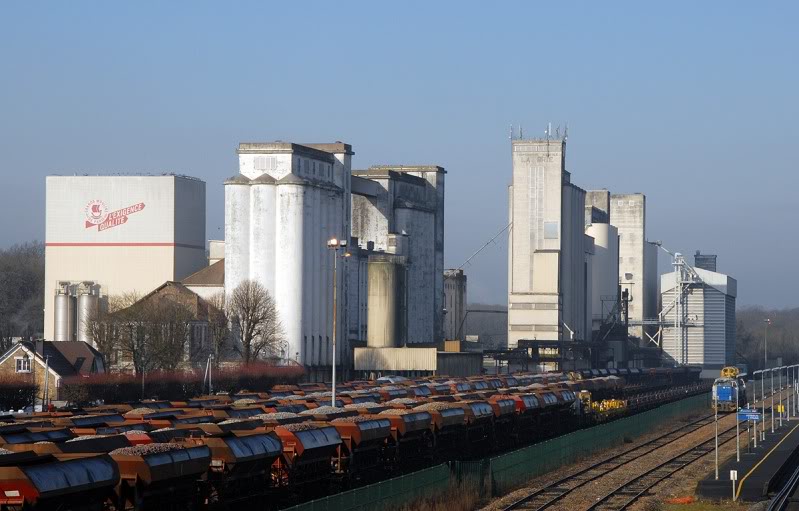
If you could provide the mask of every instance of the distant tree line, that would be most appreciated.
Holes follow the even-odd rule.
[[[13,339],[18,337],[29,338],[41,335],[43,329],[44,265],[44,244],[38,241],[15,245],[7,249],[0,249],[0,354],[6,351],[11,345]]]
[[[739,362],[746,363],[750,372],[764,367],[764,352],[766,329],[766,318],[771,320],[768,329],[768,358],[771,366],[775,358],[782,357],[782,364],[792,364],[799,363],[799,308],[770,310],[759,307],[745,307],[737,310],[737,321],[736,356]]]

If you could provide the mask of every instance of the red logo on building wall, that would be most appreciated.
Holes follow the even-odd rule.
[[[101,231],[127,223],[129,215],[142,211],[145,207],[145,203],[139,203],[120,209],[113,211],[109,211],[105,203],[101,200],[96,199],[89,202],[85,209],[86,218],[85,223],[86,228],[97,226],[99,232]]]

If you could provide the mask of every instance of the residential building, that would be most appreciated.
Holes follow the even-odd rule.
[[[57,342],[37,340],[38,341],[22,341],[15,344],[5,353],[0,358],[0,375],[29,375],[38,385],[37,400],[42,401],[46,397],[51,401],[59,400],[62,383],[65,378],[103,373],[106,369],[102,355],[88,343],[75,341],[65,341]]]

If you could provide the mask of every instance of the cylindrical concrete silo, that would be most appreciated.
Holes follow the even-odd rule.
[[[237,175],[225,181],[225,292],[229,294],[243,281],[250,278],[250,211],[250,179],[242,175]]]
[[[397,339],[397,314],[400,297],[398,291],[398,265],[388,258],[377,256],[371,256],[368,265],[368,281],[367,346],[373,348],[395,347]]]
[[[618,297],[619,261],[618,231],[616,227],[603,223],[598,223],[587,226],[585,233],[594,238],[595,252],[591,260],[592,288],[591,298],[592,310],[592,316],[595,322],[606,319]]]
[[[326,247],[327,227],[325,223],[323,191],[317,187],[309,188],[308,206],[312,219],[308,231],[312,245],[307,246],[309,251],[307,258],[309,264],[307,273],[310,277],[308,297],[308,310],[310,317],[306,324],[312,336],[321,339],[327,330],[328,326],[324,309],[326,293],[331,293],[330,282],[326,281],[321,270],[326,262],[325,257],[333,257],[329,254],[325,253]]]
[[[249,265],[250,270],[249,277],[262,284],[274,298],[275,292],[274,268],[276,248],[275,244],[276,180],[268,174],[264,174],[252,181],[250,195],[251,203]]]
[[[79,290],[77,301],[77,340],[88,343],[94,344],[91,334],[90,327],[90,323],[98,311],[99,299],[94,290],[94,282],[83,282]]]
[[[304,214],[306,194],[306,181],[293,174],[289,174],[279,180],[277,186],[276,257],[275,298],[288,345],[288,356],[292,358],[296,356],[301,364],[307,364],[307,360],[310,355],[310,334],[304,331],[302,299],[306,276],[303,271],[305,226],[304,221]]]

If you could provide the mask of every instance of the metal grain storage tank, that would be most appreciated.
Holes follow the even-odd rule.
[[[54,341],[73,341],[75,338],[75,304],[74,299],[70,293],[70,284],[67,282],[59,282],[56,292],[54,308],[55,314],[55,322]]]
[[[592,315],[596,326],[610,314],[617,299],[618,291],[619,240],[618,230],[615,226],[605,223],[595,223],[586,227],[585,233],[594,238],[595,251],[591,261],[592,290],[591,295]]]
[[[99,298],[94,291],[94,282],[82,282],[77,299],[77,340],[83,342],[93,344],[89,323],[98,311]]]

